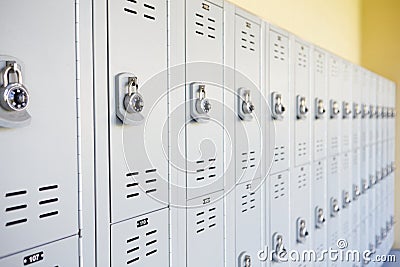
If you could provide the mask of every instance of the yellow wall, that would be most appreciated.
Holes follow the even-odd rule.
[[[355,63],[360,63],[360,0],[231,0],[229,1],[256,15],[299,36],[304,39],[318,45]]]
[[[362,65],[396,82],[398,87],[400,83],[400,1],[396,0],[363,0],[361,4],[362,29],[361,56]],[[395,247],[400,249],[400,224],[395,224]],[[397,157],[396,166],[400,167],[400,142],[396,143],[396,153]],[[398,91],[396,95],[397,110],[397,114],[400,115],[400,94]],[[395,212],[400,209],[400,194],[396,194]],[[400,116],[396,116],[396,128],[398,137],[400,133]],[[400,183],[396,182],[395,192],[400,192]],[[400,222],[400,212],[396,212],[396,216],[395,221]],[[399,169],[396,172],[396,179],[398,182]]]

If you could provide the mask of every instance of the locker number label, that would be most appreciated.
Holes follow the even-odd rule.
[[[32,264],[43,260],[44,258],[44,251],[40,252],[24,257],[23,261],[24,265],[24,266]]]
[[[137,223],[137,228],[138,228],[148,225],[148,218],[146,218],[144,219],[138,220]]]

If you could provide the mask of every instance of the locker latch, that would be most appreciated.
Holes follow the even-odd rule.
[[[351,114],[352,110],[351,111],[351,106],[349,102],[344,101],[343,104],[343,118],[349,118]]]
[[[340,210],[339,204],[337,199],[335,198],[331,198],[330,204],[331,208],[331,217],[336,217],[337,215]]]
[[[358,118],[361,114],[361,109],[358,103],[353,103],[353,118]]]
[[[272,260],[275,262],[282,262],[283,258],[285,257],[287,252],[285,246],[284,248],[284,244],[283,235],[279,233],[275,233],[273,236],[273,241],[272,243],[274,250],[272,254]]]
[[[371,119],[375,117],[376,109],[375,111],[375,106],[371,105],[370,106],[370,111],[369,118]]]
[[[30,123],[31,117],[26,110],[29,104],[30,97],[27,89],[23,83],[23,76],[22,71],[20,67],[16,61],[5,61],[5,67],[1,71],[2,81],[2,85],[0,88],[0,127],[13,128],[26,126]]]
[[[306,118],[306,116],[308,112],[308,108],[306,102],[306,97],[298,95],[296,98],[296,103],[297,115],[297,119],[301,120]]]
[[[353,185],[353,200],[357,200],[361,194],[360,190],[358,185]]]
[[[369,185],[366,179],[362,179],[362,193],[364,193],[369,189]]]
[[[383,167],[382,168],[382,176],[385,177],[388,175],[388,171],[387,168]]]
[[[325,220],[324,210],[321,208],[317,206],[315,210],[315,227],[318,228],[322,228],[324,223],[325,223],[326,219]]]
[[[370,112],[369,108],[366,104],[362,104],[362,118],[367,118],[369,116]]]
[[[381,114],[382,110],[381,112],[381,107],[377,106],[375,110],[376,114],[375,112],[375,117],[378,118],[380,118]]]
[[[247,89],[243,88],[239,88],[238,93],[238,98],[239,96],[238,103],[238,114],[241,120],[252,120],[253,118],[253,112],[255,109],[255,107],[251,100],[251,91]]]
[[[276,92],[273,92],[271,95],[271,105],[272,113],[271,111],[272,117],[273,119],[277,120],[281,120],[284,118],[283,116],[285,112],[286,109],[282,102],[282,95]]]
[[[340,112],[340,110],[339,103],[337,101],[333,100],[331,100],[330,103],[330,116],[332,119],[337,118]]]
[[[351,201],[350,194],[348,191],[344,191],[342,192],[343,196],[343,203],[342,207],[345,209],[346,208],[350,205]]]
[[[376,176],[374,175],[370,175],[369,179],[370,177],[369,181],[370,179],[370,187],[371,187],[376,184]]]
[[[304,218],[298,218],[296,222],[297,241],[299,243],[304,243],[309,234],[306,227],[306,222]]]
[[[386,237],[387,236],[386,229],[385,227],[381,227],[381,238],[383,241]]]
[[[386,116],[387,110],[386,112],[386,107],[382,107],[381,110],[381,118],[385,118]]]
[[[191,108],[190,112],[192,119],[198,122],[207,122],[210,118],[209,112],[210,112],[212,106],[210,101],[207,97],[206,92],[206,85],[203,84],[193,83],[191,85]]]
[[[326,111],[324,105],[324,101],[322,99],[316,98],[315,101],[315,117],[316,119],[320,119],[323,118]]]
[[[382,242],[381,241],[380,235],[376,235],[375,238],[376,247],[380,246]]]
[[[145,117],[142,114],[144,107],[144,101],[143,97],[139,92],[139,85],[137,76],[132,73],[126,73],[121,73],[116,76],[116,114],[119,119],[125,124],[130,125],[138,125],[144,122]]]

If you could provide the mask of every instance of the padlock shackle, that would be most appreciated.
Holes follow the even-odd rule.
[[[17,74],[18,78],[18,83],[22,84],[23,83],[22,79],[22,75],[21,71],[18,67],[18,65],[16,62],[12,62],[12,63],[7,65],[3,70],[3,87],[6,87],[9,83],[8,76],[10,72],[11,71],[12,71]]]

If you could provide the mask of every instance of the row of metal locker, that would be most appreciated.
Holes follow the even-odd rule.
[[[387,254],[393,242],[394,204],[395,83],[333,54],[222,0],[159,0],[33,1],[20,0],[1,3],[1,27],[0,66],[1,70],[0,129],[3,152],[0,156],[1,168],[0,266],[171,266],[175,267],[326,266],[380,266],[373,256]],[[349,250],[370,251],[371,260],[332,260],[325,254],[324,260],[304,261],[285,260],[294,251],[314,250],[320,257],[329,247],[343,252]]]

